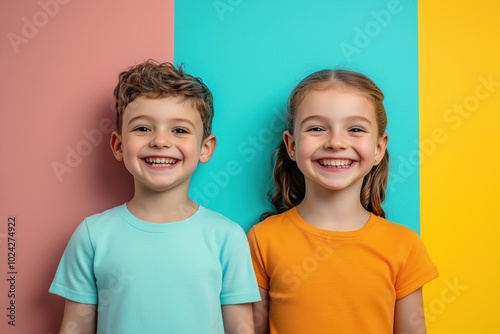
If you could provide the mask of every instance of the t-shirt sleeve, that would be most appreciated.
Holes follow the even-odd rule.
[[[427,252],[423,242],[418,235],[415,234],[407,257],[403,269],[398,274],[396,280],[396,299],[398,300],[407,296],[427,283],[438,276],[438,272],[436,267],[431,260]]]
[[[92,246],[86,221],[84,221],[74,232],[67,246],[59,264],[55,277],[49,289],[50,293],[56,294],[73,301],[81,303],[92,304],[97,304],[97,290],[93,267],[94,250]]]
[[[257,280],[259,286],[265,290],[269,290],[269,277],[265,270],[265,265],[261,251],[254,228],[252,228],[247,235],[250,247],[250,250],[253,266]]]
[[[220,297],[222,305],[247,303],[260,301],[260,295],[254,272],[253,271],[248,244],[243,230],[239,226],[234,230],[223,252],[222,266],[223,274],[222,289]]]

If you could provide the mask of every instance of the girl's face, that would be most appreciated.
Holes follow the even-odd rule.
[[[380,162],[386,150],[388,138],[387,133],[379,137],[374,104],[367,97],[353,90],[333,88],[309,92],[297,108],[295,118],[293,135],[286,131],[283,138],[290,156],[297,163],[298,167],[305,176],[306,189],[317,186],[336,191],[352,187],[357,187],[361,189],[363,178],[369,173],[373,166]]]

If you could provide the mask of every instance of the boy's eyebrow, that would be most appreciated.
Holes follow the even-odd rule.
[[[146,115],[139,115],[137,116],[136,116],[130,119],[128,123],[132,123],[132,122],[137,120],[140,119],[144,118],[147,119],[151,119],[151,117]]]
[[[154,119],[155,118],[148,115],[139,115],[130,119],[128,123],[130,124],[131,123],[137,120],[145,119],[150,121]],[[181,122],[188,123],[190,126],[195,127],[194,123],[190,120],[185,118],[174,118],[169,120],[171,122]]]
[[[170,121],[175,122],[179,122],[183,123],[181,122],[187,123],[194,128],[195,127],[194,123],[190,120],[185,118],[175,118]]]

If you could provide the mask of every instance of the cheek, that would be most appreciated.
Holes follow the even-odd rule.
[[[193,157],[196,159],[198,159],[201,149],[201,143],[196,140],[191,140],[193,141],[184,141],[178,145],[179,149],[183,152],[183,155],[189,157]]]
[[[140,148],[144,146],[145,145],[138,140],[127,140],[125,141],[124,142],[124,152],[128,153],[129,154],[136,154],[139,150]]]
[[[124,151],[128,152],[132,152],[135,151],[135,142],[131,141],[125,141],[124,144]]]
[[[376,142],[374,141],[367,141],[365,142],[360,144],[360,146],[365,155],[370,156],[370,157],[375,155],[376,151]]]
[[[315,138],[309,138],[305,139],[298,139],[296,142],[296,150],[304,153],[310,153],[314,151],[320,146],[321,146],[320,140],[315,140]]]

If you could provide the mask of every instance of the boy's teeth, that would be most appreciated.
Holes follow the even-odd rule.
[[[177,162],[175,159],[165,158],[145,158],[146,163],[152,165],[156,166],[165,165],[171,165],[176,163]]]
[[[320,160],[318,161],[321,166],[331,168],[345,168],[349,167],[352,163],[352,160],[329,160],[323,159],[325,160]]]

